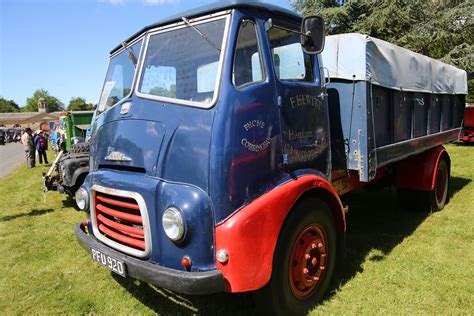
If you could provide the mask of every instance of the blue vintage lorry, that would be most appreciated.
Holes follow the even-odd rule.
[[[76,195],[77,206],[89,215],[75,230],[78,241],[91,255],[94,260],[122,276],[134,278],[181,293],[194,294],[255,291],[261,307],[280,314],[301,314],[318,303],[327,289],[337,260],[343,258],[346,226],[345,209],[341,199],[348,191],[379,181],[395,185],[405,206],[412,210],[432,211],[441,210],[448,201],[450,158],[442,145],[460,137],[466,89],[466,72],[385,42],[358,34],[324,37],[323,21],[318,17],[302,18],[293,12],[268,4],[246,1],[223,1],[169,18],[144,28],[112,50],[92,135],[90,153],[90,172]]]

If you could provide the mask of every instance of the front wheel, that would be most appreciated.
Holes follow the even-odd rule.
[[[285,222],[275,249],[271,279],[265,287],[256,293],[258,306],[263,312],[282,315],[303,315],[320,301],[328,288],[334,270],[336,253],[336,231],[330,210],[326,204],[317,199],[307,199],[293,210]]]

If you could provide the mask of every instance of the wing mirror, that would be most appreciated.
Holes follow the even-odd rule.
[[[324,30],[324,21],[321,17],[317,16],[308,16],[303,19],[301,26],[301,33],[305,35],[301,35],[301,44],[304,51],[309,54],[317,54],[322,52],[324,48],[325,39]]]

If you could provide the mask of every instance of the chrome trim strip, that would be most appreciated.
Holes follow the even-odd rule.
[[[111,188],[107,188],[96,184],[91,187],[90,203],[91,221],[93,229],[93,235],[99,240],[105,244],[124,253],[141,258],[147,258],[151,253],[152,247],[150,226],[147,208],[143,198],[139,193],[135,192],[119,190]],[[129,198],[133,198],[138,204],[140,209],[140,213],[142,217],[145,241],[145,250],[143,251],[130,247],[124,245],[108,238],[99,231],[97,223],[95,205],[96,191],[110,195]]]
[[[226,19],[226,23],[224,28],[223,41],[219,58],[219,66],[214,91],[213,98],[210,103],[198,102],[158,96],[140,92],[139,90],[139,86],[142,80],[143,62],[141,62],[137,80],[134,84],[134,91],[137,96],[142,98],[172,103],[182,105],[186,105],[201,108],[208,109],[214,106],[220,94],[220,86],[225,54],[229,39],[230,11],[224,11],[222,12],[190,20],[193,25],[197,25],[221,19]],[[148,33],[146,39],[145,48],[142,59],[144,59],[148,51],[148,47],[151,36],[157,34],[188,27],[184,22],[179,22],[166,27],[160,27]]]

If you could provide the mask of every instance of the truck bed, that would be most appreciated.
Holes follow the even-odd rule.
[[[368,182],[374,178],[378,168],[403,159],[426,150],[458,139],[462,128],[464,105],[464,95],[436,95],[421,93],[402,92],[374,85],[367,82],[351,82],[339,80],[329,84],[328,88],[331,131],[333,165],[338,169],[346,169],[359,171],[360,181]]]
[[[332,146],[331,151],[333,169],[357,171],[361,182],[371,181],[376,175],[377,169],[426,150],[458,139],[461,133],[467,88],[467,82],[464,71],[401,48],[389,43],[358,34],[344,34],[335,36],[328,36],[323,57],[324,65],[329,67],[330,81],[327,87],[328,93]],[[407,72],[412,67],[411,74],[401,74],[396,72]],[[359,66],[353,65],[362,60]]]

